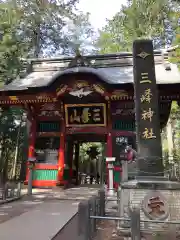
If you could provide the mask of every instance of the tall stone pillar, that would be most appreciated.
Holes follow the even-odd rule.
[[[139,175],[143,176],[152,175],[156,176],[159,175],[163,175],[162,151],[160,131],[159,104],[159,99],[157,87],[156,82],[155,69],[152,40],[136,40],[133,45],[134,82],[135,99],[136,119],[136,131],[137,139],[138,153],[139,157],[138,164]]]
[[[168,234],[172,235],[172,229],[165,230],[165,226],[168,221],[178,220],[180,212],[179,203],[178,204],[180,193],[180,186],[179,182],[172,182],[163,176],[163,170],[162,153],[160,131],[159,106],[158,101],[159,101],[155,76],[155,71],[154,62],[152,41],[148,40],[139,40],[134,42],[133,47],[134,75],[135,96],[136,114],[137,133],[138,159],[138,166],[139,176],[136,176],[136,179],[124,182],[121,185],[121,200],[120,211],[121,217],[129,217],[129,208],[136,209],[140,212],[142,233],[146,233],[149,232],[151,236],[166,231],[165,236]],[[163,220],[165,224],[155,224],[148,220]],[[175,234],[179,232],[179,231],[175,225],[173,232]],[[119,227],[123,229],[121,231],[123,234],[124,228],[123,224]],[[127,234],[127,225],[125,231]]]

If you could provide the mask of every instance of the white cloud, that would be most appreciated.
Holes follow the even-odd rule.
[[[91,22],[94,28],[99,29],[97,28],[102,28],[105,24],[106,23],[106,19],[110,19],[119,11],[122,4],[126,4],[126,0],[80,0],[79,7],[83,12],[88,12],[91,14],[90,19]]]

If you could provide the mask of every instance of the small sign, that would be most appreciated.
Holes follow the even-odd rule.
[[[152,220],[164,220],[168,218],[169,214],[169,209],[167,201],[163,195],[162,195],[160,191],[150,191],[145,197],[142,203],[142,209],[147,217]]]
[[[36,159],[35,157],[32,157],[28,158],[28,161],[33,163],[34,161],[35,163]]]
[[[116,144],[119,145],[123,144],[124,143],[128,144],[128,136],[120,136],[116,137]]]
[[[123,161],[127,161],[128,160],[128,156],[127,152],[121,152],[119,156],[119,160]]]
[[[73,127],[92,126],[106,126],[106,104],[102,103],[98,104],[69,104],[65,105],[65,113],[66,123],[66,127]]]
[[[115,159],[117,158],[113,157],[106,157],[106,162],[115,162]]]
[[[125,150],[126,150],[125,145],[126,144],[130,146],[134,149],[136,149],[136,142],[135,135],[128,136],[124,136],[122,135],[120,136],[113,136],[113,141],[112,139],[113,145],[112,143],[113,147],[113,156],[116,157],[116,162],[118,163],[119,161],[119,165],[121,165],[121,161],[123,160],[127,160],[127,154]]]

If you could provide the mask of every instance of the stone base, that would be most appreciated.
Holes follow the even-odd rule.
[[[150,177],[136,177],[136,179],[122,183],[121,186],[121,194],[120,217],[129,217],[129,208],[135,207],[140,208],[140,212],[141,220],[157,220],[163,221],[163,223],[141,222],[141,226],[142,232],[161,232],[165,231],[169,232],[173,226],[174,231],[180,231],[180,224],[173,225],[168,223],[168,221],[176,221],[180,222],[180,183],[171,181],[163,177]],[[123,232],[126,228],[126,232],[130,226],[128,222],[123,222],[120,227]]]

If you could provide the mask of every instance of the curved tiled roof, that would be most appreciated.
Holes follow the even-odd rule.
[[[88,67],[89,66],[81,66],[68,68],[67,57],[63,62],[63,59],[40,60],[34,61],[31,66],[32,70],[26,77],[22,78],[18,78],[13,81],[9,84],[1,88],[0,91],[27,90],[25,89],[32,88],[43,87],[48,86],[57,79],[67,74],[74,74],[78,72],[86,73],[90,73],[97,76],[103,81],[109,84],[122,84],[133,83],[133,67],[132,58],[129,54],[125,56],[121,56],[117,57],[115,54],[114,58],[110,57],[105,59],[98,59],[92,60],[92,65]],[[180,72],[175,64],[169,64],[168,68],[165,67],[164,61],[162,61],[162,56],[158,55],[155,58],[155,66],[156,80],[157,84],[175,84],[180,83]]]

